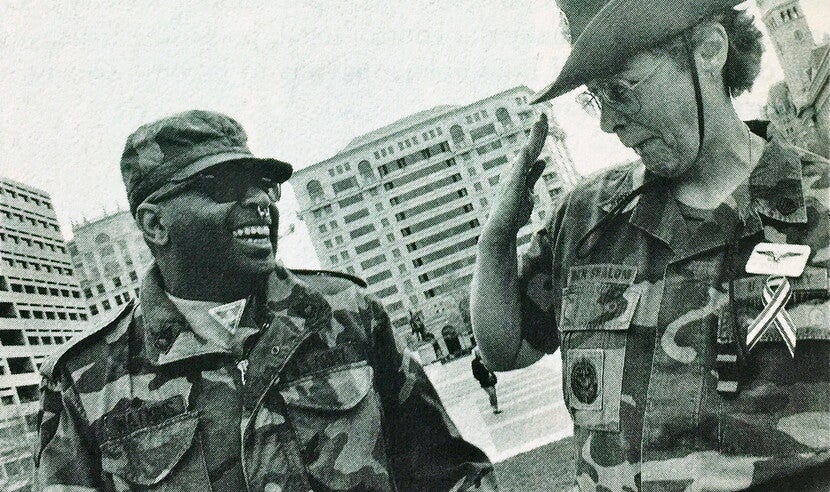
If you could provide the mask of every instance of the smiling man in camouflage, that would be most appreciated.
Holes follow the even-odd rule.
[[[421,367],[397,349],[385,308],[364,292],[362,281],[338,273],[289,271],[276,261],[280,185],[291,176],[292,166],[274,159],[255,158],[248,150],[244,130],[230,117],[206,111],[187,111],[141,127],[128,140],[120,163],[131,210],[156,260],[144,280],[139,303],[126,307],[115,319],[72,343],[44,365],[39,447],[36,453],[36,485],[43,490],[128,490],[132,489],[220,491],[439,490],[493,490],[495,481],[490,463],[480,450],[461,439]]]

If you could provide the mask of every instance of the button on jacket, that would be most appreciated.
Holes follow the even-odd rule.
[[[36,456],[36,485],[43,490],[247,490],[288,491],[368,490],[493,490],[495,482],[492,467],[483,453],[460,437],[421,366],[396,347],[388,317],[382,306],[352,280],[328,273],[296,274],[281,267],[268,279],[267,300],[250,299],[234,336],[242,350],[233,354],[196,335],[164,292],[159,271],[154,267],[143,282],[140,305],[130,306],[102,328],[74,342],[43,366],[42,400],[43,414],[39,427],[40,441]]]
[[[685,490],[734,491],[780,479],[799,490],[826,490],[827,479],[814,489],[800,486],[797,477],[812,474],[818,466],[827,477],[830,457],[830,302],[828,293],[830,182],[827,161],[817,162],[775,143],[768,143],[756,169],[725,203],[701,220],[687,220],[668,189],[651,188],[608,223],[604,233],[590,240],[588,254],[576,255],[580,240],[627,194],[649,177],[639,161],[592,176],[565,197],[547,228],[537,233],[520,266],[523,337],[534,347],[549,354],[561,347],[564,396],[575,425],[576,487],[585,491],[664,491]],[[797,345],[792,359],[774,326],[769,328],[738,371],[737,392],[718,392],[717,346],[734,346],[736,332],[744,345],[747,326],[762,309],[765,276],[746,274],[744,267],[753,248],[760,242],[810,245],[811,253],[804,274],[790,280],[794,293],[786,308],[797,330]],[[728,297],[731,276],[733,303]]]

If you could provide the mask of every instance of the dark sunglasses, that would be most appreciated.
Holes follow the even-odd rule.
[[[278,202],[281,196],[281,187],[280,183],[270,178],[244,171],[234,170],[213,170],[208,173],[200,173],[176,183],[171,187],[158,193],[151,194],[145,201],[152,203],[161,201],[191,189],[195,189],[207,196],[217,203],[227,203],[242,200],[250,188],[254,187],[266,193],[271,202]]]

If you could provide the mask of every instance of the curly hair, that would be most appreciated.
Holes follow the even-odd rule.
[[[723,25],[729,40],[727,59],[722,70],[722,77],[726,93],[734,97],[746,91],[750,90],[760,71],[761,57],[763,52],[762,33],[754,24],[754,18],[744,10],[726,8],[705,19],[692,28],[692,38],[694,45],[698,46],[702,39],[701,27],[710,22],[715,22]],[[683,36],[679,35],[655,47],[652,51],[668,53],[680,67],[688,67]]]

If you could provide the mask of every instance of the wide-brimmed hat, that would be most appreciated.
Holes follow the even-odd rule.
[[[284,182],[292,175],[292,165],[276,159],[255,157],[247,146],[247,136],[240,124],[228,116],[213,111],[193,110],[170,116],[142,126],[128,137],[121,159],[121,169],[131,211],[134,215],[136,209],[149,195],[163,187],[185,179],[218,164],[228,163],[253,164],[267,172],[278,182]]]
[[[733,7],[744,0],[556,0],[566,18],[572,41],[572,50],[556,80],[547,87],[535,95],[532,102],[539,102],[557,97],[591,80],[611,75],[623,69],[627,59],[639,51],[650,48],[675,36],[700,22],[710,15],[722,9]]]

